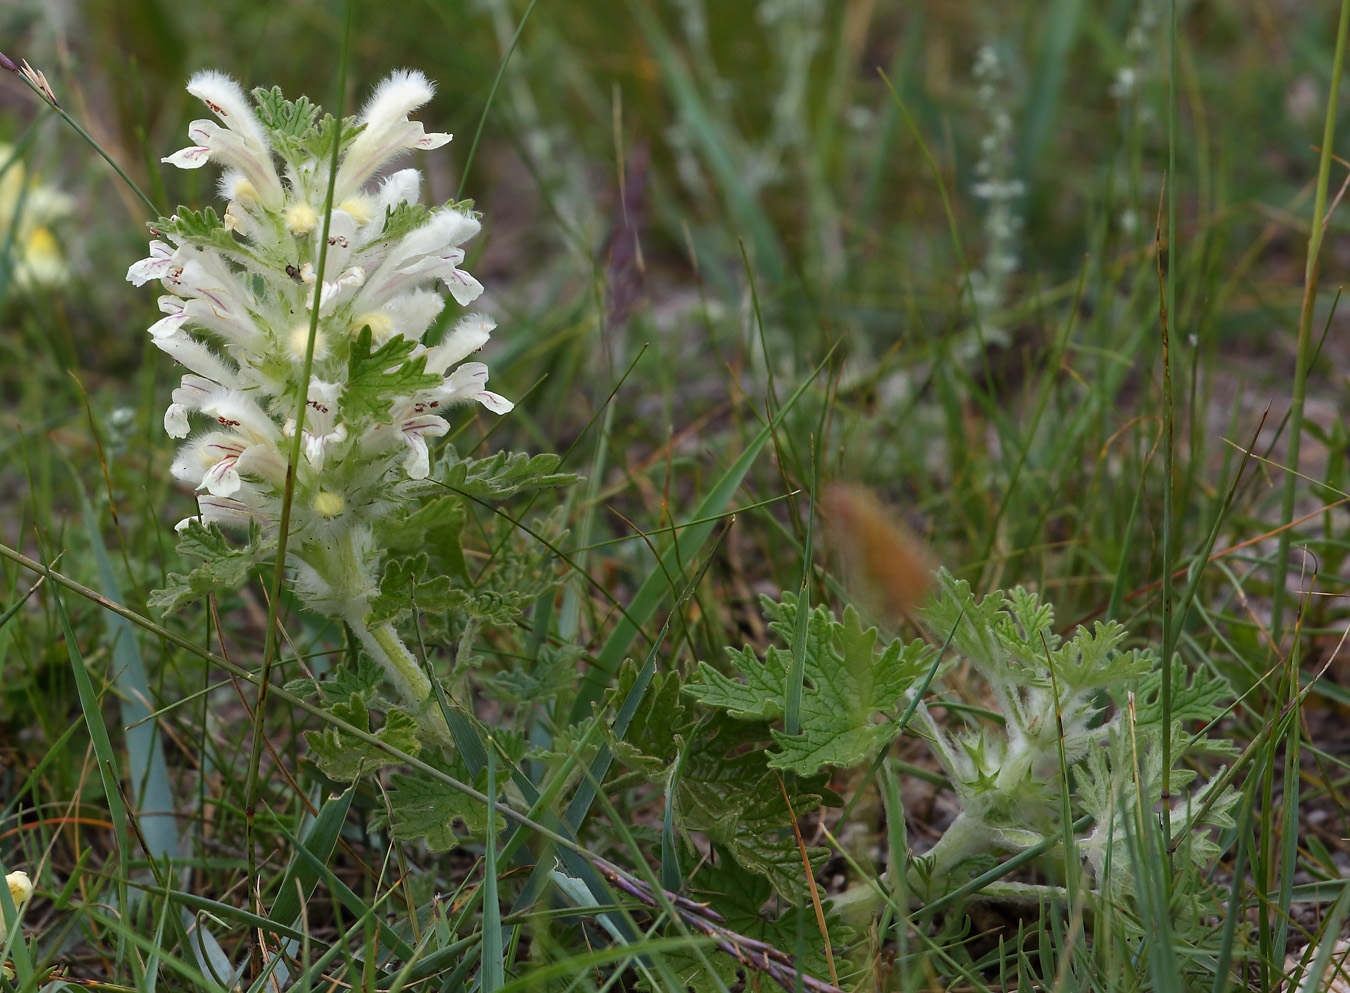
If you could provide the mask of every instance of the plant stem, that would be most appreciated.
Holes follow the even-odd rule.
[[[988,852],[992,849],[991,832],[988,825],[964,813],[959,814],[935,844],[922,857],[931,862],[931,869],[926,879],[945,882],[953,869],[960,861],[981,851]],[[912,866],[908,874],[909,885],[916,892],[923,893],[929,886]]]
[[[433,696],[432,682],[390,622],[372,625],[367,622],[373,585],[368,574],[361,548],[363,531],[355,527],[339,532],[330,542],[305,548],[306,561],[329,587],[329,604],[334,613],[351,628],[365,650],[379,666],[396,690],[403,704],[429,734],[444,742],[452,740],[444,718],[435,707],[426,707]]]
[[[430,682],[389,622],[368,627],[356,611],[344,615],[343,619],[349,625],[368,654],[378,663],[405,703],[416,709],[420,708],[432,691]]]
[[[1328,98],[1306,262],[1304,291],[1301,308],[1289,426],[1289,440],[1280,522],[1286,525],[1293,520],[1297,488],[1307,382],[1312,349],[1311,331],[1315,308],[1319,258],[1326,217],[1326,204],[1339,92],[1343,73],[1347,31],[1350,21],[1350,0],[1342,0]],[[1275,565],[1271,623],[1271,634],[1277,647],[1283,635],[1283,618],[1292,534],[1287,528],[1280,533]]]

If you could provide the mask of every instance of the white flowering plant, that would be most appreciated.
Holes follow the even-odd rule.
[[[942,570],[939,593],[923,611],[924,624],[945,649],[923,641],[880,640],[876,629],[864,630],[852,607],[840,622],[823,606],[814,607],[799,627],[798,599],[786,592],[780,602],[762,599],[772,630],[797,650],[769,647],[762,660],[752,648],[728,651],[735,676],[704,663],[683,691],[744,725],[760,725],[767,767],[806,777],[865,763],[911,727],[924,739],[960,806],[938,841],[924,854],[892,853],[909,887],[924,898],[937,898],[997,864],[997,857],[1038,851],[1064,859],[1065,813],[1076,823],[1086,814],[1090,826],[1069,834],[1091,882],[1116,897],[1132,892],[1136,871],[1125,849],[1142,813],[1170,801],[1182,859],[1206,869],[1219,854],[1209,829],[1231,829],[1238,793],[1219,775],[1197,786],[1196,759],[1232,759],[1232,744],[1207,733],[1232,691],[1220,677],[1173,667],[1171,727],[1161,720],[1162,671],[1152,651],[1125,648],[1126,629],[1116,621],[1078,628],[1067,640],[1055,631],[1053,607],[1022,587],[981,597]],[[773,726],[781,718],[796,653],[803,656],[805,681],[799,731],[789,735]],[[1163,735],[1170,735],[1169,768],[1163,768]],[[853,894],[863,902],[877,891],[860,886]]]
[[[225,211],[182,209],[153,223],[149,256],[131,266],[126,277],[137,286],[157,282],[162,317],[148,329],[154,343],[186,370],[163,417],[166,433],[182,442],[171,473],[197,492],[197,511],[179,522],[180,551],[201,563],[188,574],[173,574],[151,603],[164,611],[241,582],[252,567],[275,555],[283,520],[287,525],[285,561],[293,587],[310,608],[345,623],[397,694],[396,701],[423,733],[449,740],[429,676],[398,634],[397,622],[414,602],[429,613],[460,608],[477,619],[501,614],[501,590],[475,613],[473,590],[458,588],[427,560],[428,551],[462,563],[457,536],[468,499],[498,498],[523,487],[563,484],[556,455],[463,459],[448,445],[437,459],[430,445],[449,431],[448,411],[474,403],[497,415],[511,411],[513,402],[487,388],[488,366],[469,358],[486,344],[495,324],[486,314],[446,315],[443,285],[459,309],[474,303],[484,287],[464,269],[465,245],[481,228],[469,200],[428,207],[419,202],[420,174],[415,168],[386,169],[407,152],[439,148],[452,139],[408,118],[434,94],[430,82],[418,71],[395,72],[377,87],[359,115],[339,122],[306,99],[287,100],[278,88],[253,90],[251,103],[236,81],[209,70],[192,77],[187,88],[215,117],[191,122],[191,144],[163,160],[186,170],[218,165]]]

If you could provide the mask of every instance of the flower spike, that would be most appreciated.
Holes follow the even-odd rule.
[[[130,265],[126,278],[136,286],[159,283],[161,317],[148,328],[154,344],[185,368],[163,418],[167,434],[183,441],[170,471],[198,494],[198,513],[178,526],[218,525],[276,539],[289,472],[294,485],[286,556],[300,592],[314,606],[348,622],[414,711],[427,701],[431,684],[386,622],[366,628],[385,557],[375,538],[377,526],[407,505],[435,470],[431,441],[448,433],[447,411],[470,400],[497,414],[512,410],[512,402],[487,389],[488,367],[467,359],[485,345],[495,325],[484,315],[465,315],[441,343],[422,343],[447,303],[437,288],[442,283],[460,307],[479,297],[483,286],[463,269],[466,243],[481,227],[465,203],[419,208],[420,174],[406,167],[375,183],[375,176],[398,155],[447,143],[449,134],[429,133],[408,115],[430,99],[435,89],[421,72],[394,72],[377,87],[359,116],[336,124],[306,100],[287,101],[278,90],[254,90],[256,109],[237,82],[216,70],[196,73],[187,86],[214,116],[190,124],[190,145],[163,160],[180,168],[223,167],[218,188],[228,202],[224,213],[186,211],[156,222],[148,257]],[[331,218],[323,225],[334,140],[340,143]]]

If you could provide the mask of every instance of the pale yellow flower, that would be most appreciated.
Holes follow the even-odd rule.
[[[22,871],[16,871],[8,874],[5,878],[8,885],[10,896],[16,908],[21,909],[23,905],[32,895],[34,888],[27,873]],[[6,940],[8,933],[3,914],[0,914],[0,944]]]
[[[49,185],[39,183],[14,156],[14,150],[8,145],[0,144],[0,247],[8,243],[11,254],[10,262],[15,285],[22,290],[54,287],[70,276],[66,258],[51,227],[73,214],[74,199]]]

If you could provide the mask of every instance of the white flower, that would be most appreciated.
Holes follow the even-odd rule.
[[[164,414],[165,431],[181,442],[170,471],[199,494],[197,521],[274,529],[280,519],[293,439],[301,433],[293,480],[291,567],[314,578],[305,589],[338,583],[326,550],[346,540],[361,543],[363,568],[374,569],[373,525],[403,505],[399,485],[431,474],[431,440],[449,432],[448,408],[472,401],[500,414],[513,409],[510,401],[487,389],[488,367],[480,361],[465,361],[487,342],[495,323],[483,315],[468,315],[435,347],[419,343],[447,306],[438,281],[461,307],[480,296],[483,286],[463,269],[466,243],[480,231],[478,219],[452,206],[431,210],[422,218],[399,207],[416,202],[422,180],[416,169],[402,169],[372,181],[394,158],[408,151],[442,146],[451,136],[428,133],[407,115],[432,97],[432,86],[419,72],[395,72],[377,88],[357,119],[343,123],[351,137],[340,157],[332,214],[323,217],[329,162],[312,141],[318,132],[274,134],[266,122],[295,109],[269,96],[269,115],[257,116],[239,85],[221,73],[198,73],[188,86],[217,119],[196,121],[189,130],[194,144],[165,159],[183,168],[198,168],[210,160],[224,167],[217,187],[228,206],[216,230],[202,230],[203,216],[159,221],[147,257],[128,267],[127,279],[137,286],[160,283],[159,317],[148,330],[155,345],[185,368]],[[349,383],[352,344],[367,325],[377,348],[399,339],[388,370],[366,370],[363,383]],[[413,391],[378,393],[379,374],[419,359],[436,384]],[[353,607],[377,581],[365,574],[345,595],[343,612]],[[307,353],[311,363],[300,428],[296,404]]]
[[[308,405],[302,437],[302,445],[305,458],[315,471],[321,471],[324,467],[328,449],[341,445],[348,437],[346,425],[338,421],[340,386],[312,378],[308,394]],[[288,438],[294,437],[296,421],[290,417],[283,428],[284,435]]]
[[[152,280],[164,278],[173,264],[174,248],[161,240],[152,240],[149,246],[151,255],[129,267],[126,278],[134,285],[139,287]]]
[[[401,204],[416,202],[419,195],[421,176],[417,169],[403,169],[389,175],[382,182],[375,203],[378,217],[382,217],[386,211],[391,210]]]
[[[245,528],[252,522],[265,523],[267,519],[241,500],[236,499],[205,496],[198,499],[198,514],[181,520],[175,526],[175,531],[181,532],[187,528],[195,520],[204,526],[214,524]]]
[[[263,205],[269,207],[279,206],[283,193],[281,183],[274,166],[269,145],[264,132],[238,84],[222,73],[207,69],[194,75],[188,85],[188,91],[199,98],[226,126],[225,130],[209,120],[194,120],[189,128],[189,137],[196,143],[161,160],[188,170],[198,168],[213,160],[233,167],[247,179]]]
[[[233,387],[196,375],[184,375],[178,388],[173,391],[171,408],[178,407],[184,415],[191,411],[199,411],[215,418],[225,427],[235,427],[247,421],[247,430],[259,441],[271,442],[274,426],[265,413],[259,409],[253,401]],[[186,435],[169,432],[174,437],[182,437]]]
[[[482,362],[469,362],[461,365],[446,379],[444,385],[433,392],[437,395],[443,405],[448,406],[472,400],[478,402],[491,411],[501,414],[509,412],[514,408],[514,404],[505,398],[484,388],[488,379],[488,367]]]
[[[177,478],[218,497],[227,497],[239,493],[244,486],[257,487],[254,483],[245,483],[241,474],[254,476],[275,487],[283,486],[287,460],[275,445],[257,442],[238,432],[212,431],[195,438],[181,448],[171,467],[171,473]]]
[[[463,318],[441,344],[428,349],[426,366],[427,372],[440,373],[483,347],[489,339],[491,331],[496,327],[495,321],[485,315],[475,314]]]
[[[336,180],[335,197],[338,202],[355,193],[382,166],[395,156],[412,149],[434,149],[449,142],[452,136],[444,133],[426,133],[421,123],[407,120],[409,113],[429,101],[435,90],[424,75],[414,70],[405,70],[394,73],[379,85],[367,103],[358,120],[364,127],[347,151]]]
[[[361,310],[375,310],[396,295],[431,278],[438,278],[444,281],[457,303],[463,306],[477,299],[484,287],[473,277],[457,268],[466,256],[461,246],[477,233],[480,226],[477,220],[455,210],[445,209],[433,212],[423,226],[405,236],[390,252],[382,264],[370,274],[365,286],[356,298],[354,306]]]
[[[189,337],[185,332],[154,337],[153,344],[193,372],[232,388],[243,388],[243,384],[234,370],[206,346]]]
[[[445,301],[439,294],[427,289],[417,289],[391,298],[384,304],[383,311],[391,323],[391,331],[396,331],[411,340],[419,341],[444,309]]]
[[[411,479],[426,479],[430,470],[428,438],[443,436],[448,430],[448,424],[442,415],[449,408],[465,402],[476,401],[495,413],[508,413],[515,405],[502,396],[484,388],[488,378],[488,366],[479,362],[467,362],[455,369],[440,386],[419,392],[410,400],[395,406],[392,414],[394,423],[374,425],[365,432],[360,441],[363,452],[373,455],[396,449],[400,441],[410,449],[402,465]],[[466,334],[454,348],[458,350],[472,344],[472,338]],[[428,371],[433,371],[429,360]]]
[[[429,475],[429,448],[426,438],[443,436],[448,430],[448,424],[442,417],[424,412],[429,408],[421,404],[414,404],[406,409],[406,416],[396,422],[403,439],[410,450],[402,465],[411,479],[423,479]]]
[[[472,401],[500,414],[512,409],[512,402],[487,389],[488,367],[468,358],[485,344],[495,324],[481,314],[464,317],[438,346],[421,344],[446,307],[436,283],[442,282],[460,307],[479,297],[484,287],[461,267],[480,222],[464,208],[401,209],[417,201],[421,178],[414,168],[395,171],[376,184],[375,177],[403,152],[442,146],[451,136],[428,132],[408,115],[431,99],[433,87],[419,72],[401,71],[383,81],[355,120],[309,117],[309,106],[283,100],[275,89],[258,97],[266,112],[256,115],[238,84],[219,72],[197,73],[188,85],[220,121],[197,120],[188,129],[193,144],[163,160],[180,167],[223,166],[217,189],[227,203],[222,217],[207,212],[157,221],[148,256],[129,267],[126,278],[137,286],[158,282],[164,290],[150,334],[155,345],[186,368],[163,416],[166,433],[181,440],[170,472],[197,493],[197,514],[178,523],[254,528],[274,540],[290,498],[285,563],[295,590],[312,607],[344,620],[383,669],[412,713],[421,712],[432,685],[386,621],[377,637],[369,619],[386,553],[377,544],[378,527],[426,491],[411,482],[431,475],[431,440],[448,433],[447,408]],[[426,725],[438,739],[450,740],[443,721]],[[340,142],[336,175],[330,172],[332,141]],[[356,349],[362,340],[373,342],[375,358]],[[327,203],[330,176],[336,191]]]

